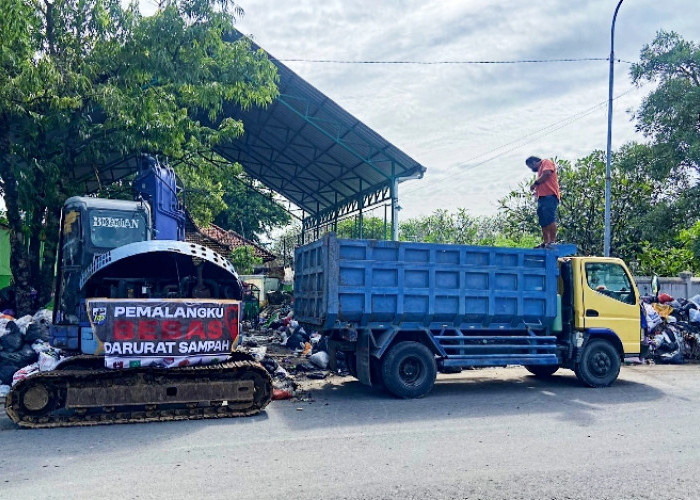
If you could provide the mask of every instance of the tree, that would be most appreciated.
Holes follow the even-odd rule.
[[[658,274],[665,276],[675,276],[684,271],[690,271],[696,273],[700,272],[700,221],[688,229],[681,230],[668,247],[660,248],[645,242],[643,251],[639,257],[639,273],[646,275]]]
[[[365,216],[362,220],[362,239],[372,239],[385,240],[390,239],[391,231],[390,223],[385,224],[383,219],[376,217],[369,217]],[[360,218],[356,216],[340,220],[337,225],[337,234],[339,238],[360,238]]]
[[[230,258],[231,262],[238,273],[244,275],[252,274],[256,265],[262,264],[262,258],[255,256],[254,249],[252,246],[240,246],[235,248],[234,248],[229,258]]]
[[[432,215],[407,220],[400,225],[400,238],[405,241],[475,245],[491,245],[511,247],[530,247],[534,245],[535,237],[527,233],[516,236],[506,236],[503,231],[499,219],[495,217],[476,217],[469,215],[466,209],[458,209],[454,214],[444,210],[436,210]]]
[[[64,199],[76,191],[69,181],[73,167],[78,164],[90,165],[142,152],[163,154],[176,164],[210,151],[215,145],[244,133],[241,121],[221,115],[226,102],[243,108],[268,105],[277,95],[275,68],[262,51],[253,51],[247,41],[224,42],[240,12],[231,0],[163,0],[156,15],[142,18],[134,4],[123,8],[119,0],[65,0],[57,3],[46,0],[0,0],[3,15],[0,19],[0,147],[0,189],[6,201],[11,232],[12,263],[19,313],[27,312],[30,287],[36,287],[44,303],[51,293],[60,208]],[[43,264],[38,260],[43,242]]]
[[[286,226],[292,219],[283,206],[276,202],[272,193],[267,191],[258,183],[243,174],[226,176],[221,180],[222,198],[225,206],[215,217],[215,223],[223,228],[230,229],[255,242],[260,242],[260,235],[265,234],[269,236],[273,228]],[[240,165],[236,166],[241,169]]]
[[[633,82],[639,86],[646,81],[656,83],[656,88],[645,97],[640,108],[635,114],[637,129],[653,140],[654,161],[649,165],[658,176],[664,177],[670,173],[683,172],[690,168],[700,173],[700,110],[698,106],[700,99],[700,47],[695,43],[686,41],[677,33],[660,30],[652,43],[644,46],[640,55],[640,62],[631,66],[631,75]]]

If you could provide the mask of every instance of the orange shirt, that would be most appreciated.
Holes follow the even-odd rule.
[[[545,159],[540,162],[537,173],[537,182],[541,177],[544,171],[550,171],[553,173],[543,182],[535,186],[535,193],[538,198],[550,195],[554,195],[560,200],[560,194],[556,168],[555,164],[551,160]]]

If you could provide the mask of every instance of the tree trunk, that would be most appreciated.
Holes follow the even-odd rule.
[[[7,216],[10,229],[10,264],[14,282],[16,313],[18,318],[32,312],[31,296],[30,269],[26,248],[22,231],[23,223],[18,204],[19,198],[16,178],[13,163],[14,159],[11,154],[9,136],[5,135],[2,138],[2,160],[0,160],[0,177],[3,183],[5,203],[7,208]]]
[[[38,283],[39,297],[39,305],[42,307],[50,301],[53,296],[55,285],[54,281],[57,249],[58,245],[58,240],[57,236],[59,231],[61,207],[52,207],[47,212],[45,228],[47,237],[45,239],[42,265],[41,272]]]

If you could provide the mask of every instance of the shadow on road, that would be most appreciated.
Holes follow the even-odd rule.
[[[320,404],[316,413],[326,413],[329,418],[324,425],[323,418],[301,418],[290,412],[280,412],[283,419],[288,417],[290,427],[299,428],[338,424],[337,415],[342,412],[342,425],[369,425],[376,423],[419,421],[459,418],[507,417],[538,414],[556,414],[557,419],[577,425],[586,426],[594,424],[598,416],[612,405],[641,404],[663,398],[665,393],[654,387],[622,378],[611,387],[600,389],[584,388],[571,371],[564,370],[547,379],[536,378],[523,369],[490,369],[466,371],[456,375],[441,375],[433,389],[426,397],[415,400],[404,400],[395,398],[379,388],[366,387],[350,377],[340,383],[309,390],[307,394],[312,401],[310,409]],[[299,404],[292,402],[276,402],[290,405]]]
[[[570,371],[564,370],[547,379],[536,378],[521,368],[470,370],[454,375],[441,375],[430,394],[423,398],[411,400],[397,399],[380,388],[370,388],[349,377],[333,381],[306,391],[303,400],[273,401],[265,412],[251,417],[140,424],[129,424],[61,429],[19,429],[4,414],[0,416],[0,432],[6,442],[14,430],[22,436],[14,435],[12,441],[21,442],[22,453],[40,452],[47,442],[60,446],[59,442],[70,449],[70,437],[79,437],[81,442],[91,442],[91,451],[112,450],[117,442],[126,449],[147,446],[152,442],[195,433],[210,427],[219,428],[223,437],[236,433],[255,433],[257,425],[274,418],[276,424],[298,430],[336,426],[353,426],[460,418],[506,417],[539,414],[556,414],[557,419],[583,426],[593,425],[598,415],[611,405],[640,404],[662,398],[665,394],[657,388],[620,377],[613,386],[602,389],[584,388]]]

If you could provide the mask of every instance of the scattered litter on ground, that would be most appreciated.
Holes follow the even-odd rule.
[[[49,370],[55,368],[55,364],[61,359],[61,351],[52,347],[48,344],[49,336],[49,327],[52,316],[51,310],[41,309],[33,315],[26,315],[18,319],[13,316],[14,312],[6,309],[0,318],[0,384],[8,386],[38,370],[41,364],[43,370]],[[42,353],[44,358],[43,362],[39,364]]]
[[[700,360],[700,294],[689,299],[675,298],[666,293],[661,293],[656,297],[642,297],[642,325],[645,330],[645,337],[642,343],[649,348],[645,361],[649,363],[672,364],[679,364]]]

